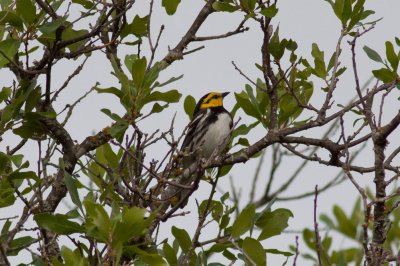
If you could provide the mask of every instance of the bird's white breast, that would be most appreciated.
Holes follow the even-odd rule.
[[[219,113],[218,117],[217,121],[216,121],[210,125],[204,137],[204,142],[201,148],[203,157],[208,157],[212,155],[215,150],[215,155],[219,155],[221,151],[223,151],[229,142],[230,135],[231,131],[231,126],[232,120],[228,113]]]

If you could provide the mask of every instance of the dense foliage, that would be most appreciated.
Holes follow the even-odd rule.
[[[399,191],[393,187],[399,175],[398,143],[389,141],[398,131],[400,112],[387,109],[385,99],[399,97],[400,38],[385,42],[386,54],[381,56],[369,46],[359,47],[356,43],[379,22],[363,0],[327,0],[340,23],[341,29],[334,51],[324,51],[314,42],[310,56],[299,54],[296,40],[283,38],[274,19],[279,12],[279,1],[237,0],[207,0],[178,42],[163,55],[159,50],[164,27],[152,29],[155,8],[173,16],[180,5],[180,0],[149,1],[145,3],[132,0],[101,1],[80,0],[64,1],[0,0],[0,69],[13,77],[10,83],[1,82],[0,136],[4,145],[0,154],[0,207],[4,210],[18,208],[19,217],[7,216],[2,210],[0,244],[0,264],[10,265],[10,260],[41,265],[222,265],[238,261],[251,265],[266,265],[268,256],[284,256],[288,263],[295,265],[299,255],[319,265],[383,265],[391,261],[399,261]],[[192,43],[229,38],[238,34],[246,34],[250,27],[258,30],[261,51],[259,61],[255,62],[258,78],[254,81],[246,75],[250,70],[243,70],[233,63],[238,75],[244,77],[243,91],[234,95],[236,104],[231,112],[236,121],[231,143],[235,152],[201,161],[189,170],[196,181],[190,185],[191,193],[197,189],[200,182],[208,182],[210,189],[207,198],[197,204],[196,229],[192,232],[173,226],[169,239],[159,239],[158,232],[166,229],[163,222],[177,219],[187,211],[173,204],[174,197],[182,186],[175,181],[182,173],[179,148],[183,135],[174,131],[174,118],[168,131],[145,132],[142,123],[156,115],[162,115],[171,104],[181,104],[190,118],[196,103],[192,96],[181,99],[182,91],[170,86],[183,76],[165,78],[164,70],[205,47],[192,47]],[[285,230],[293,216],[289,209],[275,208],[274,204],[295,179],[301,179],[304,164],[316,163],[341,170],[339,175],[324,186],[300,197],[314,196],[314,225],[303,231],[302,239],[311,251],[298,251],[298,243],[289,243],[291,252],[265,248],[265,243]],[[219,197],[215,197],[218,180],[229,175],[235,176],[232,165],[259,158],[262,163],[266,149],[271,151],[270,176],[262,196],[258,201],[252,197],[244,209],[234,190]],[[79,128],[79,124],[68,124],[77,106],[92,92],[118,98],[122,112],[105,108],[99,110],[114,121],[108,125],[100,125],[104,129],[77,143],[67,127]],[[110,67],[114,86],[106,87],[99,83],[76,96],[77,100],[60,109],[57,103],[71,89],[70,82],[80,74],[88,59],[100,53],[105,55],[101,63]],[[342,182],[352,182],[359,196],[351,214],[346,214],[340,206],[334,206],[332,214],[317,215],[318,194]],[[209,17],[228,13],[243,17],[233,30],[220,35],[198,36],[198,30]],[[276,169],[288,157],[295,155],[303,163],[277,190],[272,189]],[[346,106],[334,103],[342,74],[349,71],[354,74],[354,98]],[[379,63],[381,67],[372,71],[375,82],[359,85],[370,77],[358,77],[356,52],[365,52],[370,59]],[[352,240],[353,248],[334,249],[331,241],[336,233]],[[75,69],[72,73],[54,74],[54,68],[67,61],[73,62]],[[359,165],[353,162],[361,150],[373,159],[373,165]],[[160,160],[154,160],[149,149],[158,145],[165,148]],[[347,67],[341,63],[343,49],[348,49],[353,58]],[[372,176],[367,187],[359,183],[357,175]],[[253,143],[246,137],[255,130],[263,136]],[[211,226],[217,228],[214,235],[208,233],[204,239],[199,236]],[[53,79],[66,80],[61,87],[54,87]],[[60,209],[60,202],[70,202],[68,211]],[[137,5],[146,6],[146,15],[137,12]],[[319,137],[312,133],[315,128],[326,132]],[[26,147],[35,151],[35,156],[24,154]],[[132,53],[126,54],[119,52],[126,45]],[[31,254],[31,259],[18,259],[21,254]],[[252,120],[238,120],[238,112]],[[312,97],[316,91],[323,100]],[[330,139],[336,133],[337,141]]]

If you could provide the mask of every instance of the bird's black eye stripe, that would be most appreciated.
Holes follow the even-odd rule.
[[[214,95],[206,101],[204,102],[205,104],[209,103],[212,99],[217,99],[220,97],[218,95]]]

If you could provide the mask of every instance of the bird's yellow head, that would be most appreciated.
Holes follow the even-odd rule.
[[[203,109],[207,108],[218,107],[223,106],[223,99],[227,94],[228,96],[229,92],[222,93],[216,92],[211,92],[202,97],[199,102],[199,109]]]
[[[223,105],[223,99],[227,94],[228,96],[229,92],[222,93],[216,92],[211,92],[205,95],[198,101],[193,113],[193,115],[194,115],[202,109],[213,108],[218,107],[222,107]]]

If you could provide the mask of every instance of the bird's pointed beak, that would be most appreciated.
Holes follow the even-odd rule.
[[[222,96],[223,98],[229,94],[231,92],[226,92],[222,93]]]

